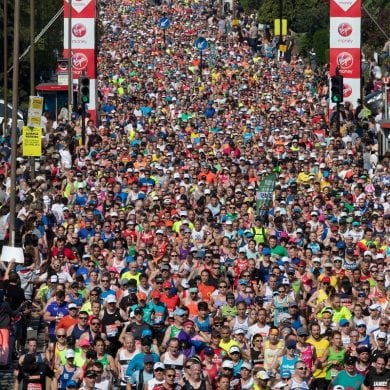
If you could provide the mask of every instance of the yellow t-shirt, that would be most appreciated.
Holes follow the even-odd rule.
[[[222,340],[221,340],[219,344],[219,347],[225,351],[227,353],[229,353],[230,348],[234,346],[236,346],[240,348],[240,346],[237,342],[233,340],[229,340],[227,343]]]
[[[136,280],[137,284],[138,287],[140,283],[140,279],[141,273],[138,273],[135,275],[132,274],[128,271],[121,275],[121,280],[125,279],[130,280]]]
[[[329,341],[324,338],[319,340],[315,340],[311,335],[307,340],[307,343],[311,344],[315,349],[317,358],[321,358],[322,357],[329,346]],[[315,378],[325,378],[326,374],[326,369],[324,368],[317,368],[313,374],[314,379]]]
[[[342,306],[338,311],[334,310],[332,318],[332,321],[337,324],[341,321],[339,320],[345,319],[349,321],[352,317],[352,314],[349,309],[344,306]]]
[[[304,183],[308,183],[309,181],[309,177],[310,173],[301,172],[298,174],[297,181],[299,184]]]
[[[320,289],[318,292],[317,300],[316,304],[318,305],[324,302],[328,299],[328,295],[326,293],[323,289]]]
[[[92,312],[91,303],[92,302],[88,301],[84,303],[81,308],[80,311],[84,311],[88,313],[88,315],[92,315]]]

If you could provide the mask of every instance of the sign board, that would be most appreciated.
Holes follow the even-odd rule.
[[[275,19],[274,22],[274,35],[279,36],[280,36],[280,19]],[[287,19],[282,19],[282,36],[286,36],[287,34]]]
[[[57,77],[57,84],[60,85],[68,85],[68,74],[58,74]]]
[[[22,138],[23,152],[23,156],[38,157],[42,156],[42,131],[41,127],[31,127],[23,126]]]
[[[159,21],[159,27],[162,29],[166,29],[170,27],[170,20],[168,18],[164,17],[162,17]]]
[[[205,50],[208,46],[208,41],[203,37],[198,37],[195,42],[195,47],[200,51],[201,51]]]
[[[14,261],[17,263],[23,264],[24,262],[24,256],[23,249],[18,247],[7,246],[3,246],[1,256],[1,260],[4,262],[9,262]]]
[[[41,124],[41,119],[43,107],[43,97],[34,96],[30,96],[29,98],[28,117],[27,122],[27,126],[32,127],[39,127]]]
[[[282,52],[286,52],[287,50],[287,45],[283,44],[279,45],[279,51]]]

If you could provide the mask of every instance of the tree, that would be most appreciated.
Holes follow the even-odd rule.
[[[38,43],[35,45],[35,65],[36,73],[35,77],[36,83],[40,80],[42,74],[50,74],[55,68],[55,58],[54,49],[62,51],[63,45],[63,17],[59,17]],[[40,32],[63,5],[63,0],[35,0],[35,36]],[[22,1],[20,13],[20,54],[30,45],[30,14],[30,5],[29,1]],[[30,70],[29,57],[28,55],[20,61],[20,79],[19,98],[22,107],[27,103],[30,90],[29,83],[29,74]],[[14,2],[11,0],[6,0],[8,5],[8,66],[12,66],[13,36],[13,24]],[[1,61],[0,68],[0,95],[2,98],[3,92],[3,61]],[[1,26],[0,33],[0,58],[3,59],[3,30]],[[13,92],[10,90],[11,82],[11,74],[8,74],[8,83],[9,98]],[[0,13],[0,22],[2,27],[4,18],[3,11],[3,6],[1,6]]]

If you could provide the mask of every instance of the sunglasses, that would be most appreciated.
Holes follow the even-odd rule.
[[[60,334],[62,335],[57,335],[57,338],[64,338],[67,336],[65,335]]]
[[[166,375],[167,378],[173,378],[176,376],[173,374],[169,375]]]

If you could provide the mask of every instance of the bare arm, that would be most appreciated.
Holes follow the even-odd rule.
[[[109,365],[110,369],[114,372],[115,375],[118,375],[118,369],[112,356],[111,355],[107,355],[108,357]]]

